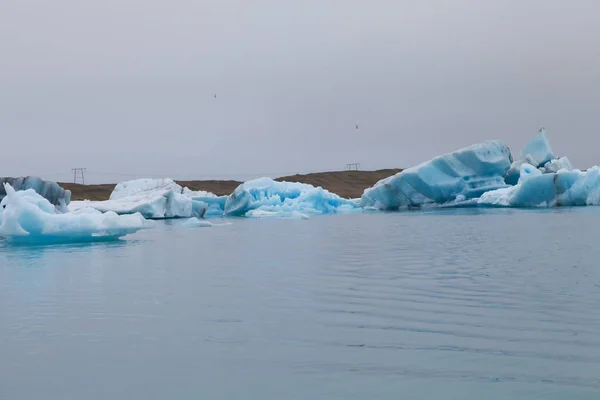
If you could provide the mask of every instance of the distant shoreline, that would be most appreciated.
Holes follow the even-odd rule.
[[[361,196],[364,190],[382,179],[402,171],[402,169],[384,169],[373,171],[336,171],[294,175],[275,178],[277,181],[300,182],[322,187],[345,198],[356,198]],[[105,184],[87,185],[59,182],[60,186],[72,192],[72,200],[107,200],[116,184]],[[203,190],[219,195],[229,195],[243,182],[231,180],[201,180],[183,181],[175,180],[181,185],[193,190]]]

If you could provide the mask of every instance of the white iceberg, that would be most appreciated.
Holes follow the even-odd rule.
[[[193,199],[187,195],[183,194],[184,189],[171,179],[140,179],[119,183],[111,194],[109,200],[103,201],[73,201],[69,208],[74,211],[85,206],[103,212],[111,211],[121,215],[139,213],[146,218],[151,219],[178,218],[203,217],[209,207],[206,203]]]
[[[374,186],[365,190],[361,200],[361,206],[386,210],[394,210],[406,207],[418,207],[434,203],[463,202],[477,198],[488,191],[506,187],[504,176],[511,165],[512,159],[510,151],[506,145],[499,141],[488,141],[440,156],[377,182]]]
[[[600,205],[600,168],[596,166],[591,168],[584,172],[577,170],[570,171],[564,168],[555,173],[548,173],[544,174],[532,165],[524,163],[521,167],[520,177],[517,185],[484,193],[477,202],[479,206],[524,207],[544,207],[569,206]]]
[[[121,216],[111,212],[103,214],[96,210],[90,209],[82,209],[75,213],[62,213],[46,199],[31,189],[23,191],[15,191],[10,185],[5,183],[6,196],[0,203],[2,210],[0,229],[0,236],[14,243],[45,243],[68,242],[85,242],[114,240],[148,227],[148,222],[139,214]]]
[[[316,215],[342,213],[360,210],[358,202],[343,198],[322,188],[307,184],[292,182],[277,182],[270,178],[258,178],[244,183],[237,187],[233,193],[227,198],[225,205],[225,216],[266,217],[306,218],[310,215]]]
[[[12,188],[18,191],[31,189],[49,201],[53,205],[61,207],[67,206],[70,202],[71,196],[71,192],[63,188],[55,182],[49,181],[45,181],[38,177],[30,177],[6,178],[0,178],[0,202],[6,194],[4,187],[4,183],[10,184]]]
[[[213,193],[206,191],[196,191],[192,190],[187,187],[184,187],[182,193],[183,194],[191,198],[214,198],[219,197]]]
[[[525,145],[520,154],[523,159],[528,163],[537,167],[541,167],[555,157],[546,134],[545,128],[541,128],[531,141]]]

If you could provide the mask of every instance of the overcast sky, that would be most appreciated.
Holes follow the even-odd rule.
[[[596,0],[431,0],[427,1],[287,0],[0,0],[0,176],[40,175],[48,179],[69,180],[71,167],[86,167],[88,182],[115,182],[137,177],[208,178],[251,178],[257,176],[344,169],[346,163],[359,162],[364,169],[410,166],[440,154],[483,140],[503,139],[515,153],[544,124],[556,153],[569,156],[578,168],[600,163],[600,3]]]

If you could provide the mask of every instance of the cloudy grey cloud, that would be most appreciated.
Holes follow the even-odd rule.
[[[596,118],[600,105],[600,3],[593,0],[513,0],[484,2],[479,0],[381,1],[322,1],[228,0],[201,1],[115,0],[91,1],[3,0],[0,9],[0,131],[2,135],[1,175],[39,174],[51,179],[68,180],[71,167],[87,167],[89,180],[113,182],[138,176],[170,176],[176,178],[222,177],[244,179],[263,174],[273,175],[344,168],[346,163],[359,161],[364,168],[405,167],[477,141],[500,138],[516,151],[544,124],[557,153],[568,155],[579,168],[599,163]]]

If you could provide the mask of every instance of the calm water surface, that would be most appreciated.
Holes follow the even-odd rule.
[[[319,217],[308,220],[232,220],[230,225],[187,229],[179,221],[160,223],[156,229],[139,233],[117,243],[108,244],[19,247],[0,245],[0,398],[15,399],[461,399],[600,399],[600,208],[575,208],[546,211],[468,210]]]

